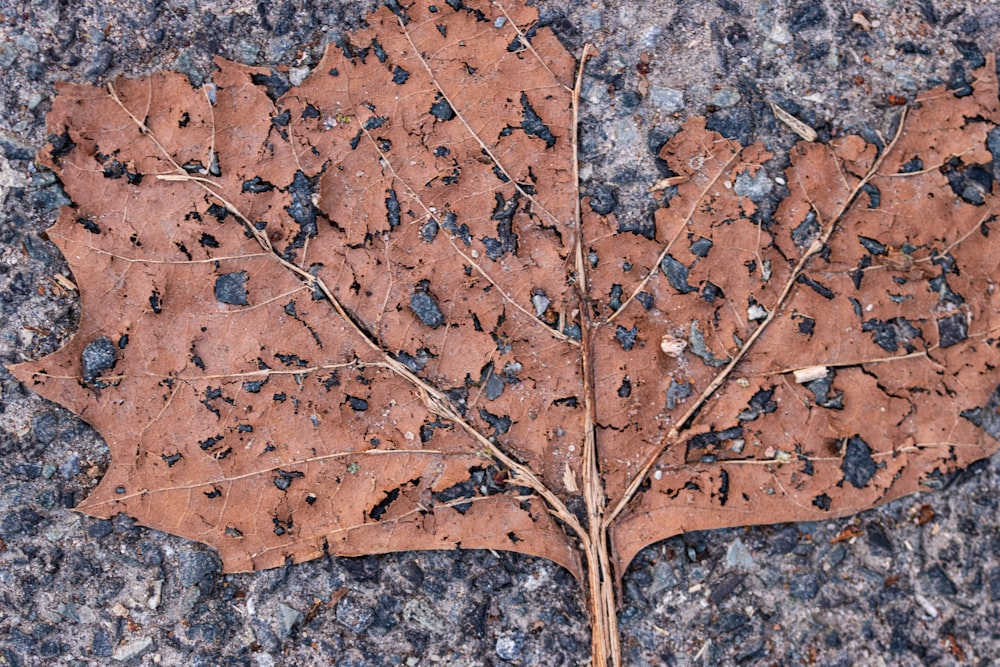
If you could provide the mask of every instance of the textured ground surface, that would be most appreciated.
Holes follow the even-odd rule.
[[[589,656],[588,631],[577,586],[561,569],[536,559],[492,552],[412,553],[357,559],[333,559],[255,574],[220,576],[214,554],[192,543],[133,525],[125,516],[106,523],[70,513],[109,463],[105,444],[81,420],[31,394],[0,369],[0,665],[71,664],[310,665],[580,665]],[[995,619],[1000,611],[1000,461],[988,460],[958,475],[942,490],[840,521],[727,530],[677,537],[643,550],[627,575],[621,620],[628,665],[911,665],[992,664],[1000,645]],[[605,197],[614,192],[619,217],[641,219],[653,205],[645,189],[660,176],[653,153],[685,118],[708,113],[711,126],[742,141],[759,140],[776,152],[775,176],[794,137],[768,111],[771,100],[798,114],[825,137],[846,131],[876,132],[882,127],[892,100],[942,82],[960,89],[986,52],[1000,45],[1000,6],[971,0],[750,2],[740,0],[565,3],[540,2],[543,17],[573,53],[590,40],[604,53],[588,67],[582,115],[585,191]],[[76,297],[55,279],[70,274],[63,259],[43,235],[66,198],[50,173],[36,171],[31,158],[44,141],[44,118],[57,80],[100,82],[119,74],[141,74],[165,67],[182,70],[198,83],[210,75],[213,55],[290,71],[311,66],[343,30],[358,26],[374,2],[172,0],[137,2],[68,3],[51,0],[0,0],[0,364],[50,353],[71,335],[79,315]],[[850,526],[858,530],[854,540],[833,541]],[[645,83],[637,66],[648,59]]]

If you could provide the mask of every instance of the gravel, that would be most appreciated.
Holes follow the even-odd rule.
[[[485,551],[403,553],[354,559],[330,558],[256,574],[220,575],[218,557],[202,546],[135,525],[126,517],[101,522],[70,511],[105,472],[108,448],[81,419],[40,399],[0,369],[0,664],[247,665],[582,665],[589,655],[588,631],[578,586],[564,570],[537,558]],[[773,101],[815,128],[822,140],[851,130],[870,137],[883,129],[893,95],[906,97],[939,82],[961,91],[992,45],[1000,44],[1000,6],[975,0],[867,1],[853,3],[728,0],[570,3],[542,0],[541,15],[574,53],[591,40],[602,53],[587,65],[581,123],[583,189],[627,226],[641,231],[655,205],[646,188],[667,174],[654,153],[688,116],[707,114],[709,127],[742,141],[759,140],[776,155],[766,173],[778,175],[795,138],[769,111]],[[941,492],[899,501],[856,517],[829,522],[691,533],[650,546],[638,555],[625,577],[621,623],[627,664],[712,665],[989,664],[1000,649],[994,621],[1000,609],[1000,462],[993,458],[947,479]],[[81,312],[76,294],[56,277],[72,279],[65,261],[43,233],[68,199],[53,174],[35,167],[31,158],[45,141],[44,117],[59,81],[93,83],[173,66],[197,84],[210,79],[215,55],[273,69],[275,85],[295,85],[342,31],[358,27],[375,1],[179,1],[76,3],[36,0],[0,4],[0,363],[10,363],[51,353],[72,335]],[[752,179],[737,185],[766,203],[774,195],[772,181]],[[94,348],[91,369],[112,364],[107,350]]]

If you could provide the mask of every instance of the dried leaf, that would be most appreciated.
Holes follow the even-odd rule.
[[[48,233],[70,260],[84,307],[78,334],[60,352],[13,370],[26,385],[75,411],[99,430],[113,452],[112,466],[80,510],[104,518],[125,511],[143,524],[212,544],[231,573],[317,557],[456,547],[506,549],[548,558],[568,568],[590,592],[596,662],[619,664],[613,584],[642,546],[687,530],[833,517],[944,483],[950,472],[994,451],[1000,434],[1000,393],[993,364],[1000,335],[993,160],[986,143],[1000,115],[992,57],[967,98],[938,89],[919,98],[890,145],[870,145],[857,136],[796,146],[785,177],[790,194],[772,216],[756,205],[773,181],[762,146],[741,147],[691,120],[663,149],[676,191],[648,229],[621,230],[614,219],[580,207],[576,161],[574,60],[520,3],[416,3],[397,16],[383,7],[296,88],[279,73],[220,60],[212,85],[194,91],[182,75],[164,73],[99,88],[63,85],[48,120],[52,140],[39,159],[59,174],[74,203]]]

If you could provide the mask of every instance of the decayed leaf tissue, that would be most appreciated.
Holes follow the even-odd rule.
[[[934,485],[948,473],[995,451],[1000,434],[1000,378],[995,369],[1000,339],[1000,233],[987,140],[997,141],[1000,106],[992,57],[967,97],[938,88],[917,97],[889,135],[870,143],[855,135],[796,146],[783,180],[789,194],[772,217],[757,209],[752,192],[773,183],[760,168],[771,156],[759,145],[743,147],[691,120],[660,152],[674,173],[653,225],[626,228],[578,195],[575,121],[578,61],[518,2],[419,2],[396,14],[384,7],[295,88],[267,71],[220,60],[211,84],[194,90],[183,75],[166,73],[100,87],[63,85],[48,120],[51,140],[38,159],[58,173],[74,203],[48,233],[70,261],[84,304],[79,331],[62,351],[13,370],[27,386],[78,413],[107,439],[113,465],[80,510],[104,518],[123,511],[148,526],[211,544],[232,573],[318,557],[457,547],[505,549],[545,557],[566,566],[585,587],[594,624],[594,664],[620,664],[615,615],[617,579],[641,547],[686,530],[842,516]]]

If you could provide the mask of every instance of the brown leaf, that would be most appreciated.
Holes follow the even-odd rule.
[[[796,146],[784,178],[789,194],[773,214],[758,204],[774,183],[765,149],[728,141],[693,119],[661,151],[675,176],[654,188],[675,188],[648,228],[632,231],[578,203],[573,59],[525,6],[475,3],[461,9],[418,1],[399,17],[383,7],[340,48],[332,48],[304,84],[290,89],[278,73],[219,60],[212,85],[195,91],[180,74],[164,73],[101,88],[62,85],[47,126],[54,140],[38,158],[58,173],[74,203],[48,233],[70,260],[84,305],[79,331],[62,351],[13,370],[29,387],[77,412],[101,432],[113,453],[112,467],[79,510],[105,518],[124,511],[145,525],[212,544],[231,573],[317,557],[456,547],[506,549],[548,558],[570,569],[590,593],[596,662],[619,664],[613,584],[641,547],[686,530],[835,517],[945,482],[950,472],[994,451],[1000,431],[1000,394],[992,365],[999,336],[993,159],[985,144],[1000,115],[992,57],[980,73],[974,95],[958,98],[941,88],[919,97],[893,137],[875,145],[853,136]]]

